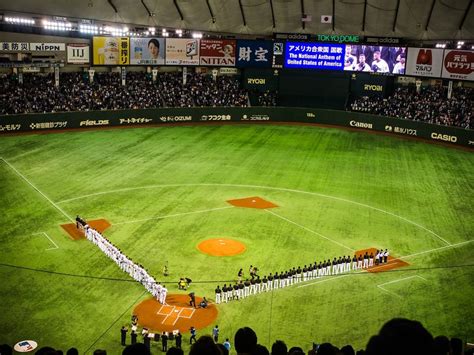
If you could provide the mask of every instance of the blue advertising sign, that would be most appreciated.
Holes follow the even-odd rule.
[[[236,67],[271,67],[272,63],[272,56],[273,52],[272,41],[263,41],[241,40],[237,40],[237,56]]]
[[[344,66],[345,44],[339,44],[318,43],[304,42],[286,42],[285,49],[285,60],[284,64],[285,68],[301,68],[316,69],[339,70],[343,70]]]

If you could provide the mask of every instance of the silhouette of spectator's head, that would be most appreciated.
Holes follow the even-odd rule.
[[[122,355],[150,355],[150,350],[142,343],[134,343],[136,344],[129,345],[123,350]]]
[[[267,348],[264,346],[260,344],[258,344],[255,346],[255,350],[252,353],[252,355],[270,355],[270,354]]]
[[[183,350],[175,347],[172,347],[167,350],[166,355],[184,355],[184,354]]]
[[[214,340],[209,336],[206,335],[202,336],[193,344],[189,353],[189,355],[221,355],[221,352],[214,342]]]
[[[305,353],[301,347],[292,347],[288,352],[289,355],[305,355]]]
[[[336,355],[336,350],[332,344],[328,343],[324,343],[320,345],[317,352],[318,355]]]
[[[343,355],[355,355],[355,352],[352,346],[350,345],[346,345],[342,347],[340,351]]]
[[[77,349],[73,347],[69,349],[68,349],[66,353],[66,355],[79,355],[79,353]]]
[[[450,343],[451,347],[452,355],[462,355],[463,353],[463,343],[461,339],[457,338],[451,338]]]
[[[449,353],[450,353],[450,347],[451,349],[449,337],[444,336],[438,336],[434,338],[434,354],[439,355],[445,355]]]
[[[0,354],[11,355],[13,354],[13,350],[11,346],[7,344],[4,344],[0,345]]]
[[[378,335],[372,336],[367,345],[366,352],[367,355],[389,355],[402,354],[411,355],[409,354],[424,355],[433,354],[433,336],[424,328],[420,322],[401,318],[396,318],[389,321],[383,325]]]
[[[276,340],[272,346],[271,353],[273,355],[285,355],[288,353],[288,349],[286,344],[282,341],[280,340]]]
[[[257,335],[252,329],[248,327],[244,327],[239,329],[236,333],[234,339],[235,348],[238,354],[251,353],[255,348],[257,344]]]

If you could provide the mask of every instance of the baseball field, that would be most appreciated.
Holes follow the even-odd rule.
[[[247,275],[250,264],[257,266],[261,276],[371,248],[387,248],[391,256],[407,263],[381,272],[359,271],[306,281],[289,287],[194,311],[183,305],[147,309],[159,332],[161,324],[180,329],[199,323],[198,335],[209,334],[216,323],[220,327],[220,339],[232,338],[238,328],[250,325],[257,333],[259,342],[269,347],[277,339],[309,349],[312,343],[330,342],[340,347],[348,343],[361,349],[386,321],[397,316],[419,320],[434,335],[445,335],[473,342],[474,244],[474,155],[469,151],[393,137],[322,127],[271,125],[226,125],[218,126],[180,126],[86,131],[4,137],[0,138],[0,281],[0,344],[29,339],[64,350],[74,346],[83,354],[102,347],[112,354],[121,354],[120,327],[130,323],[131,313],[152,301],[151,296],[88,240],[71,236],[64,227],[78,215],[89,221],[100,220],[109,225],[102,234],[167,287],[171,299],[191,292],[214,301],[214,287],[235,281],[240,267]],[[212,247],[216,254],[235,243],[239,247],[235,255],[210,255],[198,247],[212,238],[219,242]],[[181,276],[194,280],[187,291],[178,290],[177,283]],[[254,208],[251,201],[270,203],[272,207]],[[248,206],[237,206],[228,201],[246,199]],[[183,343],[188,350],[189,333],[184,333]],[[162,276],[163,265],[168,264],[169,276]],[[152,342],[152,353],[159,353],[157,344]],[[202,322],[213,311],[214,320]]]

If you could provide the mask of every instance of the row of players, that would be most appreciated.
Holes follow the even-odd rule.
[[[374,266],[374,260],[376,265],[388,263],[389,252],[386,248],[385,251],[381,250],[377,250],[376,254],[366,252],[364,255],[355,256],[351,259],[350,256],[343,256],[338,259],[334,258],[332,262],[328,260],[302,267],[294,268],[287,271],[268,275],[261,278],[254,272],[256,268],[250,267],[251,280],[247,279],[243,282],[239,281],[233,285],[224,284],[221,289],[218,285],[215,291],[215,304],[226,303],[231,300],[237,300],[242,299],[254,294],[271,291],[274,289],[283,288],[300,282],[331,275],[335,275],[351,271],[351,262],[352,260],[352,270],[366,269]],[[237,275],[240,279],[242,268]]]
[[[153,278],[142,265],[137,264],[124,254],[106,238],[96,230],[88,226],[88,224],[84,222],[84,224],[76,218],[76,222],[80,223],[88,240],[98,246],[100,250],[117,264],[120,268],[134,279],[139,282],[162,304],[166,304],[166,298],[168,291],[164,284],[163,286]]]

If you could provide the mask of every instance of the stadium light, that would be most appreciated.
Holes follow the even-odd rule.
[[[177,37],[182,37],[183,31],[181,29],[177,29],[176,31],[175,29],[175,33],[179,36]]]
[[[111,35],[119,37],[120,36],[125,36],[129,31],[128,27],[119,28],[110,26],[105,26],[102,31],[101,33],[104,34],[111,34]]]
[[[202,33],[195,32],[192,34],[192,38],[199,39],[203,37]]]
[[[79,31],[80,33],[91,34],[97,34],[99,33],[99,29],[98,26],[84,24],[80,24],[79,27]]]
[[[463,41],[458,41],[457,44],[459,46],[461,46],[465,44],[465,42]]]
[[[17,17],[6,17],[5,16],[4,21],[11,24],[28,25],[34,25],[35,23],[36,22],[32,19]]]
[[[155,27],[149,27],[148,30],[149,33],[154,36],[156,31]]]
[[[70,22],[54,21],[43,20],[42,23],[43,23],[43,27],[48,30],[59,31],[72,31],[72,25]]]

